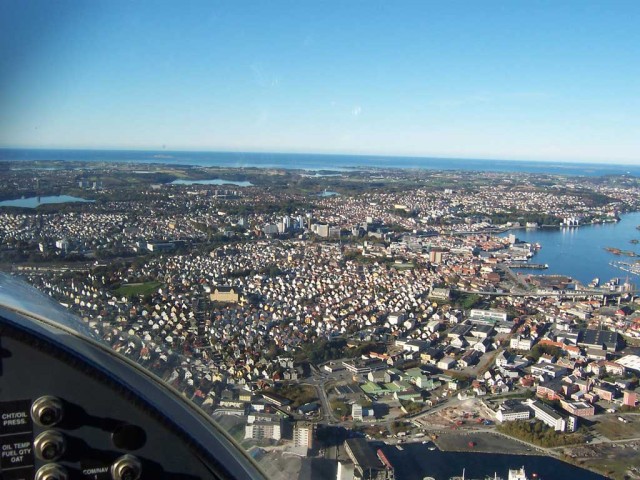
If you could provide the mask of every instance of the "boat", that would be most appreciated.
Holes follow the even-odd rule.
[[[525,471],[524,466],[519,469],[509,469],[508,478],[508,480],[529,480],[526,475]]]
[[[596,277],[587,285],[592,288],[598,287],[600,283],[600,279],[597,277]]]
[[[448,480],[473,480],[475,479],[467,478],[465,475],[465,469],[463,469],[463,471],[462,476],[458,476],[450,477],[450,479]],[[503,480],[502,477],[498,477],[496,472],[495,474],[494,472],[494,476],[485,476],[483,480]]]

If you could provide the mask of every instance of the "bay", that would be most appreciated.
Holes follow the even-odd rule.
[[[621,261],[632,263],[637,259],[613,254],[605,250],[607,246],[640,254],[640,247],[629,242],[634,239],[640,239],[640,232],[636,228],[640,223],[640,211],[622,215],[620,222],[556,229],[527,229],[513,230],[500,235],[515,234],[518,239],[531,243],[540,243],[542,249],[531,259],[531,263],[546,264],[550,267],[542,271],[523,270],[522,273],[567,275],[586,285],[596,276],[603,283],[615,277],[625,280],[628,275],[631,282],[638,282],[638,276],[610,265],[611,261]]]

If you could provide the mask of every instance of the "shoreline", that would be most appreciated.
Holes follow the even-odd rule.
[[[462,432],[449,432],[438,434],[438,438],[430,441],[437,446],[438,450],[449,453],[470,453],[501,454],[518,456],[547,457],[556,459],[570,465],[584,469],[608,478],[605,472],[599,471],[568,456],[560,449],[580,446],[582,444],[550,448],[541,447],[496,431],[464,431]],[[467,442],[477,440],[476,446],[470,447]],[[420,443],[418,442],[406,442],[410,443]],[[490,436],[491,440],[487,441]]]

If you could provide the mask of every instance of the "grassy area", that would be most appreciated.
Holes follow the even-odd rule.
[[[340,417],[347,416],[351,415],[351,407],[343,401],[339,400],[331,400],[330,405],[335,415]]]
[[[615,445],[599,446],[595,455],[591,454],[586,458],[566,458],[566,460],[581,467],[600,472],[610,478],[618,480],[625,480],[629,478],[638,478],[634,476],[629,476],[629,472],[633,471],[637,472],[640,468],[640,457],[637,453],[637,446],[634,447],[621,445]],[[578,448],[570,451],[581,450]]]
[[[314,386],[308,385],[294,384],[293,383],[279,386],[275,391],[278,394],[291,400],[293,409],[311,402],[318,401],[317,391]]]
[[[620,440],[630,438],[640,437],[640,426],[638,422],[634,420],[628,423],[621,422],[615,417],[607,417],[599,419],[599,420],[594,427],[598,433],[611,440]]]
[[[161,282],[152,281],[150,282],[139,283],[125,284],[120,286],[115,292],[120,296],[132,297],[140,295],[145,295],[150,294],[158,290],[158,288],[162,286]]]
[[[570,434],[556,432],[551,428],[537,420],[534,422],[519,420],[518,421],[508,422],[498,425],[497,430],[502,433],[543,447],[553,447],[576,444],[580,444],[585,442],[584,435],[578,432]]]

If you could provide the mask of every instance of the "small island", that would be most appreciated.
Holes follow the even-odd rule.
[[[609,252],[615,255],[621,256],[636,257],[637,255],[636,253],[632,251],[622,250],[618,248],[612,247],[605,247],[604,249]]]

